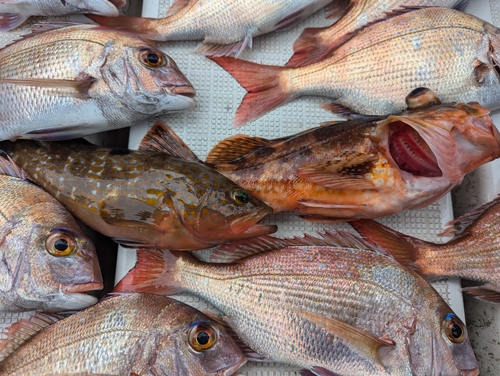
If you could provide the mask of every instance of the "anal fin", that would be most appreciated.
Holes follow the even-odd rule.
[[[19,26],[25,22],[29,17],[29,15],[25,15],[18,13],[0,13],[0,30],[1,32],[5,32],[13,29]]]

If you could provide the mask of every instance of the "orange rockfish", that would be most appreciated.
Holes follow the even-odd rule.
[[[232,54],[238,56],[248,47],[252,48],[252,37],[292,27],[333,0],[177,0],[170,8],[165,18],[159,19],[132,17],[116,17],[88,16],[99,24],[124,30],[148,39],[163,41],[188,40],[203,40],[203,44],[196,51],[203,54],[213,56],[224,56]]]
[[[277,107],[302,96],[320,96],[334,99],[327,108],[337,113],[346,114],[386,115],[403,110],[405,95],[417,87],[429,87],[445,102],[477,102],[491,110],[500,108],[500,29],[476,17],[456,10],[439,7],[429,7],[400,15],[367,27],[332,52],[331,56],[315,64],[297,68],[263,65],[227,57],[211,57],[227,71],[248,91],[235,115],[234,124],[241,125],[257,118]]]
[[[465,326],[428,282],[387,255],[378,253],[374,248],[353,235],[327,233],[321,238],[309,237],[287,240],[265,237],[224,245],[225,251],[236,258],[240,250],[262,252],[233,262],[217,263],[203,263],[190,254],[156,250],[139,250],[137,265],[116,285],[116,291],[147,292],[162,294],[189,292],[206,300],[222,312],[222,317],[244,343],[262,357],[308,369],[319,375],[387,376],[392,375],[440,375],[477,376],[479,372]]]
[[[155,247],[179,250],[190,250],[207,248],[233,240],[268,234],[276,231],[276,226],[258,224],[272,209],[221,174],[201,163],[190,161],[161,152],[149,150],[141,151],[100,147],[79,141],[51,142],[36,142],[28,140],[19,140],[15,142],[4,141],[0,147],[42,187],[54,196],[76,217],[92,228],[122,244],[132,246]]]
[[[451,7],[462,9],[466,7],[468,1],[460,0],[354,0],[350,0],[347,10],[338,21],[329,27],[319,28],[306,28],[294,44],[294,54],[286,65],[290,67],[295,67],[313,64],[329,56],[332,51],[354,35],[360,28],[372,22],[379,21],[386,17],[388,12],[399,11],[403,11],[410,7],[425,7],[432,6]],[[339,5],[346,6],[341,2],[335,1],[329,6],[336,14],[338,11]],[[328,12],[330,9],[324,9]]]
[[[456,277],[480,283],[480,285],[472,287],[467,287],[462,290],[480,299],[500,304],[500,196],[494,200],[456,219],[451,228],[444,233],[457,233],[456,237],[444,244],[437,244],[425,241],[400,233],[374,221],[364,220],[351,222],[354,228],[363,236],[388,250],[399,262],[408,266],[428,280],[433,280],[448,277]]]
[[[313,217],[327,217],[342,221],[388,215],[407,209],[424,207],[437,200],[461,182],[465,174],[479,166],[500,156],[500,135],[489,116],[489,111],[476,103],[443,104],[428,90],[421,88],[413,91],[407,98],[409,109],[386,118],[376,117],[340,122],[311,129],[292,136],[271,140],[243,135],[236,135],[222,141],[209,152],[206,162],[252,194],[273,207],[274,211],[294,211]]]

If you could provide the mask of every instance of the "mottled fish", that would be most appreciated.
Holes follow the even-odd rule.
[[[140,121],[172,111],[184,110],[193,107],[195,91],[190,83],[180,71],[172,59],[140,38],[95,25],[74,25],[54,30],[50,30],[21,40],[0,50],[0,140],[21,138],[50,140],[74,138],[93,133],[130,126]]]
[[[442,245],[422,240],[400,233],[377,222],[366,220],[351,222],[354,228],[367,239],[381,245],[387,250],[400,262],[415,270],[426,279],[431,280],[448,277],[456,277],[476,282],[476,286],[464,287],[463,291],[471,294],[477,298],[495,303],[500,303],[500,197],[456,219],[445,233],[449,234],[456,233],[456,237]]]
[[[500,156],[500,135],[489,115],[489,111],[476,103],[440,104],[438,98],[429,90],[420,87],[407,96],[408,110],[385,118],[379,117],[364,118],[330,124],[315,128],[290,136],[272,140],[242,135],[236,135],[223,140],[210,151],[206,159],[207,163],[255,196],[272,206],[274,211],[296,211],[316,220],[323,217],[344,221],[359,218],[372,218],[392,214],[403,210],[424,207],[437,200],[461,182],[465,174],[479,166]]]
[[[106,16],[118,16],[119,10],[126,5],[126,0],[4,0],[0,2],[0,31],[8,31],[20,25],[31,16],[59,16],[78,13],[91,13]]]
[[[103,289],[103,284],[100,269],[94,245],[78,225],[75,220],[59,202],[40,188],[27,180],[16,166],[1,158],[0,163],[0,234],[0,311],[23,311],[36,310],[55,311],[83,309],[96,303],[97,299],[85,292]]]
[[[252,48],[252,40],[254,36],[292,27],[333,0],[249,0],[245,1],[237,0],[176,0],[167,13],[165,18],[159,19],[128,17],[109,18],[98,16],[88,16],[100,24],[125,30],[149,39],[162,41],[185,40],[203,40],[203,44],[195,51],[204,54],[214,56],[224,56],[234,54],[238,57],[248,47]]]
[[[327,233],[321,238],[308,237],[289,240],[275,239],[269,237],[223,246],[230,255],[239,254],[238,247],[245,251],[268,251],[227,263],[203,263],[190,254],[156,250],[139,250],[137,264],[116,287],[116,291],[133,291],[169,294],[184,291],[202,297],[222,312],[222,317],[246,345],[262,357],[312,370],[317,375],[459,375],[476,376],[479,372],[465,326],[429,283],[387,255],[378,253],[353,235]]]
[[[163,151],[116,149],[96,146],[80,141],[50,142],[37,142],[26,140],[19,140],[13,143],[8,141],[1,143],[0,147],[42,187],[65,205],[72,214],[94,229],[122,244],[130,246],[157,247],[178,250],[189,250],[207,248],[232,240],[247,238],[275,232],[277,226],[257,224],[263,217],[272,212],[271,208],[219,173],[201,163],[170,155]]]
[[[146,294],[131,294],[107,299],[88,309],[63,319],[54,315],[39,314],[15,323],[6,329],[7,338],[0,340],[0,370],[0,375],[135,375],[220,376],[231,375],[246,362],[246,358],[223,326],[190,306],[169,298]]]
[[[285,66],[294,67],[303,66],[316,63],[330,55],[331,52],[349,39],[361,28],[371,23],[387,18],[387,13],[396,14],[400,10],[404,11],[409,8],[434,6],[438,6],[459,9],[463,9],[468,5],[468,0],[349,0],[347,10],[338,21],[331,26],[322,28],[306,28],[295,42],[293,46],[294,54]],[[339,5],[346,6],[340,1],[335,1],[330,4],[337,9]]]
[[[386,115],[400,111],[405,108],[405,95],[417,87],[429,87],[445,102],[478,102],[491,110],[500,108],[500,29],[474,16],[452,9],[437,7],[431,7],[399,15],[367,27],[332,52],[331,56],[315,64],[297,68],[264,65],[225,57],[211,58],[227,71],[248,91],[237,111],[233,121],[234,125],[242,125],[263,115],[275,108],[302,96],[319,96],[332,98],[334,103],[325,107],[334,112],[346,115],[356,113],[374,115]]]

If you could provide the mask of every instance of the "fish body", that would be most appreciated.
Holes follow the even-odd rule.
[[[276,232],[276,226],[256,224],[273,210],[269,207],[214,170],[201,163],[190,161],[161,152],[144,150],[140,151],[106,148],[76,141],[38,143],[28,140],[19,140],[14,143],[6,141],[0,147],[42,187],[60,201],[75,216],[94,229],[122,244],[133,246],[140,245],[179,250],[189,250],[207,248],[227,241]]]
[[[324,217],[344,221],[359,218],[371,218],[393,214],[402,210],[423,207],[437,200],[462,181],[464,175],[480,165],[500,156],[500,135],[488,114],[488,110],[475,103],[463,104],[438,104],[437,99],[429,90],[417,89],[407,97],[408,102],[422,100],[422,105],[385,118],[377,117],[350,120],[310,129],[292,136],[271,140],[241,135],[236,135],[222,141],[209,152],[206,162],[257,197],[272,206],[274,211],[294,211],[312,217]]]
[[[0,2],[0,31],[8,31],[22,24],[29,16],[59,16],[78,13],[87,13],[98,14],[104,16],[118,16],[119,10],[126,5],[126,0],[33,0],[11,0]]]
[[[24,311],[35,310],[54,311],[82,309],[96,303],[97,299],[85,293],[103,288],[102,278],[94,245],[67,210],[50,195],[37,186],[20,177],[5,175],[0,175],[0,190],[2,194],[0,198],[0,253],[2,261],[0,268],[0,311]]]
[[[110,18],[94,16],[89,17],[103,25],[114,27],[132,32],[145,38],[162,41],[181,40],[203,40],[203,44],[198,48],[197,52],[213,56],[226,56],[234,53],[237,57],[247,47],[252,47],[252,38],[255,36],[291,27],[333,0],[251,0],[247,1],[233,0],[177,0],[169,10],[165,18],[158,19],[126,17]]]
[[[396,11],[403,11],[406,9],[414,7],[426,7],[433,6],[463,8],[467,5],[467,1],[459,0],[360,0],[349,2],[348,10],[343,14],[341,18],[331,26],[322,28],[306,28],[294,43],[294,54],[286,65],[290,67],[295,67],[308,65],[316,63],[325,58],[336,48],[353,36],[356,31],[368,24],[386,18],[388,13]],[[334,1],[333,5],[338,4]]]
[[[442,245],[422,240],[400,233],[374,221],[366,220],[351,222],[355,229],[366,238],[380,245],[393,254],[398,261],[414,269],[427,280],[434,280],[439,278],[456,277],[476,282],[478,285],[464,288],[463,290],[479,299],[495,303],[500,303],[500,219],[500,197],[456,219],[447,233],[457,232],[457,236]]]
[[[434,289],[419,276],[403,267],[389,256],[359,247],[359,241],[343,236],[328,243],[311,237],[292,240],[290,244],[278,238],[276,247],[268,236],[261,247],[268,251],[227,263],[203,263],[191,255],[158,250],[139,250],[137,264],[116,287],[116,291],[133,291],[166,294],[185,291],[201,297],[222,311],[222,317],[248,347],[265,358],[313,370],[322,375],[478,375],[477,365],[464,326]],[[461,339],[453,343],[445,332],[448,326],[454,327]],[[234,246],[245,250],[252,249],[252,241]],[[239,252],[229,245],[227,251]],[[448,322],[453,317],[453,324]]]
[[[74,138],[93,133],[125,127],[154,116],[193,107],[195,91],[189,82],[169,57],[137,37],[93,25],[74,25],[41,33],[21,40],[0,50],[0,140],[21,138],[50,140]]]
[[[30,320],[22,320],[7,329],[7,338],[0,343],[2,357],[13,351],[5,345],[11,346],[13,339],[21,339],[20,344],[16,340],[14,346],[19,348],[0,363],[0,375],[25,375],[29,374],[46,375],[62,374],[69,375],[97,374],[114,375],[177,375],[181,376],[230,375],[247,362],[241,351],[222,325],[212,320],[194,308],[169,298],[145,294],[130,294],[107,299],[90,308],[58,321],[50,316],[40,315]],[[208,337],[206,346],[202,346],[196,338]],[[24,335],[18,335],[24,330]]]
[[[271,110],[300,96],[320,96],[332,98],[334,104],[326,108],[338,113],[349,114],[385,115],[398,112],[405,108],[405,95],[417,87],[427,87],[433,90],[443,102],[477,102],[492,110],[500,107],[500,78],[498,64],[500,60],[500,29],[474,16],[452,9],[437,7],[430,7],[400,15],[367,27],[332,52],[331,56],[315,64],[297,68],[270,66],[222,57],[211,57],[237,80],[248,91],[235,115],[234,124],[240,125],[257,118]]]

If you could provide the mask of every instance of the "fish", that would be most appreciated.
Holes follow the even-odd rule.
[[[15,142],[7,141],[0,143],[0,149],[9,155],[36,183],[62,203],[70,213],[95,230],[126,246],[156,247],[177,250],[191,250],[208,248],[228,241],[272,233],[277,230],[277,226],[257,224],[260,220],[272,212],[271,208],[213,169],[201,163],[154,150],[135,150],[101,147],[79,140],[59,142],[37,142],[29,140],[19,140]]]
[[[131,126],[140,121],[171,112],[193,108],[195,90],[173,60],[162,52],[139,38],[95,25],[81,24],[67,26],[63,23],[42,26],[41,30],[0,50],[0,140],[32,139],[45,140],[59,140],[80,137],[94,133]]]
[[[133,33],[147,39],[163,41],[203,40],[202,44],[196,49],[197,53],[210,56],[227,56],[233,54],[237,57],[247,48],[251,48],[253,37],[259,35],[290,28],[300,22],[333,0],[253,0],[249,1],[229,0],[176,0],[172,5],[164,18],[159,19],[135,17],[107,17],[92,15],[87,16],[99,24]]]
[[[322,125],[293,135],[271,140],[239,134],[226,138],[213,147],[206,157],[206,163],[272,207],[274,212],[291,211],[299,213],[306,219],[330,222],[379,217],[396,213],[403,210],[425,207],[436,201],[461,182],[466,174],[479,166],[500,157],[500,134],[489,116],[490,111],[474,102],[442,104],[431,90],[418,87],[407,96],[408,109],[400,113],[386,117],[367,117],[340,122],[327,122]]]
[[[11,161],[0,158],[0,249],[0,311],[19,312],[34,310],[43,310],[52,312],[83,309],[97,303],[97,299],[86,292],[103,289],[103,282],[94,244],[82,230],[72,216],[56,199],[28,180],[21,170]]]
[[[359,1],[348,1],[348,9],[339,20],[329,27],[315,28],[306,28],[294,43],[293,48],[294,53],[286,65],[289,67],[297,67],[304,66],[316,63],[329,56],[332,51],[344,43],[354,35],[360,29],[367,25],[396,14],[400,11],[404,11],[415,8],[433,6],[438,6],[452,8],[462,10],[468,5],[468,0],[361,0]],[[339,7],[339,1],[331,3],[331,6]]]
[[[466,327],[428,282],[387,255],[370,246],[360,238],[341,232],[327,232],[319,237],[307,236],[301,238],[272,240],[271,236],[223,245],[218,257],[225,261],[221,263],[204,263],[190,254],[158,250],[138,249],[136,266],[115,286],[115,292],[138,292],[170,295],[179,292],[187,292],[202,298],[222,312],[222,318],[246,346],[265,359],[291,364],[319,375],[478,375],[477,363],[469,341]],[[256,254],[234,260],[240,249],[247,254],[255,250]]]
[[[0,31],[4,32],[13,29],[22,24],[31,16],[60,16],[78,13],[89,13],[98,14],[104,16],[118,16],[119,10],[126,5],[126,0],[29,0],[25,1],[15,0],[5,0],[0,3]]]
[[[443,244],[425,241],[396,231],[375,221],[369,220],[354,221],[350,223],[364,238],[375,243],[388,251],[401,263],[411,268],[428,280],[435,280],[440,278],[455,277],[477,282],[475,286],[463,287],[463,291],[481,300],[494,303],[500,303],[500,255],[498,251],[500,247],[500,197],[497,198],[455,219],[443,233],[447,235],[456,234],[453,239]]]
[[[456,10],[439,7],[430,7],[399,15],[366,27],[334,51],[331,56],[317,63],[297,68],[263,65],[228,57],[209,57],[234,77],[248,91],[235,114],[232,124],[239,126],[256,119],[270,111],[301,96],[318,96],[331,98],[333,102],[323,107],[341,116],[370,115],[388,115],[405,109],[405,95],[418,87],[427,87],[434,91],[443,102],[477,102],[491,110],[500,109],[500,29],[474,16]]]
[[[46,375],[96,375],[138,375],[221,376],[233,374],[246,362],[246,358],[224,326],[191,307],[173,299],[151,294],[126,294],[105,299],[90,308],[67,317],[40,313],[14,323],[4,331],[8,338],[0,340],[0,375],[25,375],[29,374]]]

